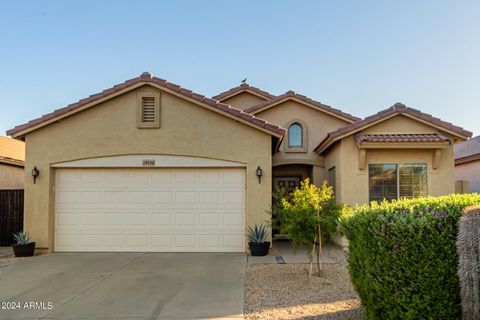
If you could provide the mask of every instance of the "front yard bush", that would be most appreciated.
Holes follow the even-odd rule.
[[[458,230],[458,222],[464,207],[480,204],[480,194],[469,194],[413,199],[405,199],[355,208],[353,214],[348,215],[340,222],[340,230],[349,239],[349,271],[352,282],[361,300],[366,319],[461,319],[461,310],[459,280],[457,275],[458,259],[456,248],[456,241]]]

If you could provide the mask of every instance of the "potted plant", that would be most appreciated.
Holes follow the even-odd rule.
[[[255,224],[254,228],[250,227],[248,229],[249,247],[252,256],[264,256],[268,254],[270,245],[270,241],[266,241],[268,233],[266,228],[262,223],[259,227]]]
[[[22,231],[21,231],[16,234],[14,234],[14,238],[16,242],[16,243],[12,245],[13,250],[16,257],[22,257],[33,256],[34,254],[35,246],[35,242],[30,242],[30,238],[29,234]]]

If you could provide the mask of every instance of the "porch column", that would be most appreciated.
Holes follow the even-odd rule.
[[[316,166],[312,166],[312,183],[320,187],[327,178],[326,173],[326,171],[324,167]]]

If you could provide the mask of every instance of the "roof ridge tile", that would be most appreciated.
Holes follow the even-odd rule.
[[[250,91],[256,93],[256,94],[261,96],[266,99],[271,99],[275,97],[276,96],[272,94],[259,88],[252,86],[246,83],[241,83],[239,86],[231,88],[212,97],[212,99],[215,99],[220,101],[227,98],[238,94],[244,91]]]
[[[295,98],[305,103],[309,104],[318,108],[324,111],[332,113],[340,117],[348,119],[351,121],[357,121],[361,119],[348,113],[344,112],[339,109],[334,108],[328,105],[324,104],[309,97],[301,94],[299,94],[292,90],[290,90],[272,99],[265,101],[253,106],[246,109],[244,111],[249,113],[253,113],[262,109],[270,105],[272,105],[286,98]]]

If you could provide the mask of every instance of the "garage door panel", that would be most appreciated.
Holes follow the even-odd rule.
[[[197,216],[195,212],[188,212],[176,211],[175,216],[175,226],[184,226],[182,227],[189,226],[196,226],[197,224]]]
[[[209,212],[211,213],[200,213],[199,216],[199,225],[204,226],[223,226],[223,221],[222,216],[224,216],[220,213],[213,213]]]
[[[240,233],[241,234],[231,234],[223,235],[223,246],[226,248],[236,248],[239,246],[243,246],[244,240],[244,235]]]
[[[173,201],[173,193],[170,191],[152,191],[152,201],[153,203],[166,204],[170,205]]]
[[[179,191],[175,192],[174,199],[175,204],[192,204],[197,202],[196,199],[197,192],[193,190],[189,191]]]
[[[125,235],[122,231],[121,233],[104,233],[103,238],[103,247],[108,248],[116,247],[120,247],[121,248],[125,246]]]
[[[244,192],[245,186],[243,169],[57,169],[56,186],[55,251],[134,251],[201,252],[244,251]]]
[[[227,192],[223,192],[223,202],[226,204],[243,204],[244,198],[244,193],[241,191],[225,191]]]
[[[117,190],[105,190],[104,193],[104,203],[107,204],[115,204],[113,205],[123,204],[126,200],[126,193],[125,191]]]
[[[152,216],[152,221],[151,225],[154,226],[171,226],[173,222],[173,216],[171,212],[152,212],[151,218]]]

